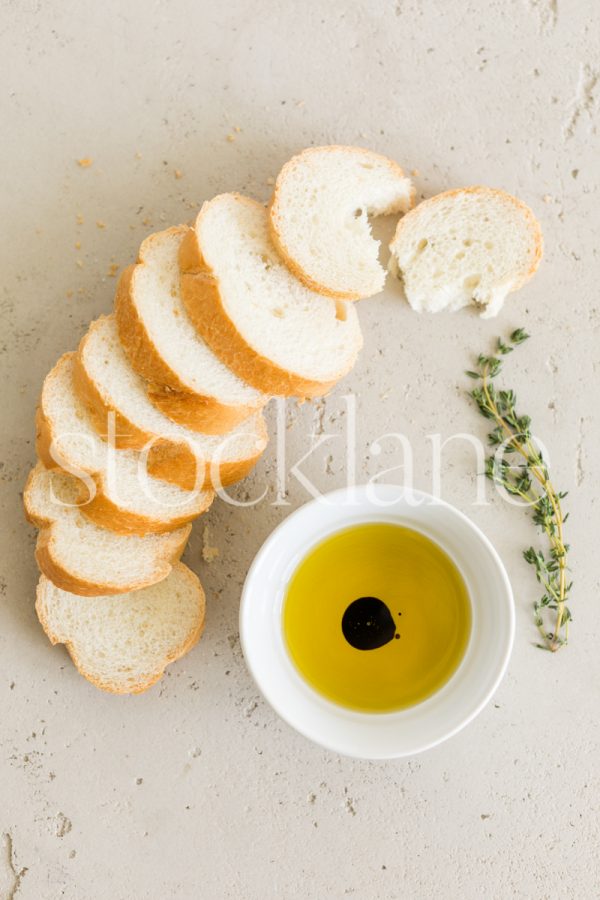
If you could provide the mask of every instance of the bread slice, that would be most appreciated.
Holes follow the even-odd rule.
[[[339,304],[315,294],[298,281],[281,261],[270,238],[267,212],[259,203],[236,194],[223,194],[204,204],[191,231],[183,239],[180,254],[182,296],[188,313],[199,333],[224,363],[257,389],[275,394],[308,398],[323,395],[351,369],[363,343],[356,311],[351,305]]]
[[[198,641],[203,631],[205,614],[205,595],[197,576],[180,562],[174,564],[171,574],[160,583],[120,595],[83,598],[58,588],[42,574],[37,588],[36,613],[51,644],[64,643],[78,671],[97,688],[116,694],[141,693],[154,684],[163,674],[166,666],[188,652]]]
[[[97,435],[86,407],[76,394],[73,381],[74,353],[66,353],[58,362],[45,379],[37,413],[37,454],[47,468],[62,468],[80,479],[81,500],[87,501],[80,507],[85,516],[102,527],[124,534],[138,534],[157,533],[172,530],[190,521],[208,508],[215,496],[210,490],[187,491],[146,474],[140,454],[134,451],[113,449]]]
[[[325,146],[306,150],[291,159],[283,168],[277,178],[270,206],[270,222],[272,238],[281,256],[294,274],[309,288],[327,296],[348,300],[355,300],[376,294],[384,287],[385,273],[378,260],[379,243],[372,237],[368,217],[406,212],[413,206],[415,193],[410,180],[395,162],[374,152],[355,147],[339,146]]]
[[[434,312],[444,309],[455,310],[474,303],[481,307],[483,318],[495,316],[502,306],[507,294],[519,288],[534,274],[542,257],[543,243],[541,228],[532,211],[518,199],[501,190],[478,186],[445,192],[422,202],[399,222],[395,236],[391,244],[391,267],[402,280],[408,301],[414,310]]]
[[[77,390],[87,405],[97,432],[105,438],[113,412],[116,447],[143,450],[148,447],[148,471],[153,475],[190,491],[197,484],[217,488],[228,485],[245,477],[259,459],[268,442],[267,427],[262,413],[255,413],[226,435],[206,435],[188,429],[173,422],[151,403],[147,395],[144,381],[131,367],[120,343],[115,319],[112,315],[102,317],[92,323],[79,348],[75,362],[74,374]]]
[[[150,236],[141,244],[138,264],[125,270],[119,282],[116,296],[115,309],[120,338],[131,365],[137,373],[151,383],[149,395],[153,403],[167,416],[178,423],[207,434],[224,434],[265,405],[270,398],[242,381],[216,357],[199,335],[188,318],[180,296],[179,283],[178,251],[187,227],[179,226]]]
[[[49,471],[39,461],[28,477],[24,493],[24,503],[27,519],[40,529],[36,549],[36,559],[41,572],[58,587],[81,596],[109,595],[135,590],[159,582],[170,574],[173,562],[179,559],[189,537],[191,524],[164,534],[151,534],[146,536],[120,535],[97,526],[83,515],[77,505],[79,486],[75,477],[59,470]]]

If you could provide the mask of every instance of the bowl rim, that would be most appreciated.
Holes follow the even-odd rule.
[[[495,693],[506,671],[513,647],[515,630],[515,608],[511,584],[502,560],[488,537],[467,515],[448,502],[421,490],[387,483],[373,483],[336,489],[306,502],[292,512],[272,530],[257,552],[248,570],[242,591],[239,614],[240,643],[246,665],[260,693],[280,718],[296,731],[312,742],[337,754],[359,759],[394,759],[412,756],[432,748],[451,738],[475,719]],[[316,733],[274,699],[269,687],[257,673],[254,663],[254,655],[258,650],[247,623],[253,600],[256,573],[284,533],[293,529],[296,520],[324,502],[333,508],[344,510],[345,501],[349,501],[347,514],[336,519],[317,537],[315,532],[306,535],[302,552],[294,554],[296,561],[293,572],[311,549],[334,533],[360,523],[357,513],[362,514],[362,522],[383,520],[382,511],[387,514],[387,520],[395,518],[400,524],[422,531],[420,522],[411,522],[406,510],[413,506],[442,508],[462,522],[489,555],[494,567],[506,617],[506,636],[502,651],[495,665],[495,673],[482,697],[455,724],[433,739],[417,743],[411,750],[356,752],[345,743]],[[305,680],[291,659],[286,647],[285,654],[297,677],[314,697],[314,702],[331,708],[332,715],[350,714],[366,720],[396,719],[400,714],[427,704],[431,697],[405,710],[377,713],[350,710],[323,697]],[[438,696],[454,679],[462,667],[468,652],[467,648],[457,669],[446,683],[432,697]],[[452,559],[464,576],[460,562],[446,546],[424,530]],[[373,500],[373,493],[393,500],[378,507]],[[279,604],[279,594],[270,596],[270,606],[274,611]],[[475,619],[474,615],[468,647],[472,644],[475,636]],[[412,498],[407,508],[406,497]],[[401,505],[402,513],[397,510]]]

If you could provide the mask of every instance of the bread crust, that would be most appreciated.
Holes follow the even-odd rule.
[[[395,253],[394,246],[404,230],[414,227],[420,217],[434,206],[449,199],[466,194],[476,194],[485,193],[498,199],[502,202],[515,208],[522,214],[529,226],[532,238],[531,257],[530,264],[527,270],[515,274],[516,280],[508,293],[516,291],[528,281],[536,271],[543,256],[543,236],[540,224],[530,207],[516,197],[501,189],[478,185],[462,188],[452,189],[436,195],[423,201],[399,221],[393,238],[389,245],[391,253]]]
[[[94,496],[90,501],[87,489],[82,481],[78,501],[81,505],[81,512],[89,519],[102,527],[117,533],[142,535],[172,531],[191,521],[208,509],[215,495],[208,491],[202,505],[191,512],[172,517],[167,520],[157,519],[134,512],[118,505],[106,495],[103,472],[91,471],[86,472],[93,480],[96,488]],[[52,423],[44,412],[42,399],[36,411],[36,450],[38,457],[47,469],[60,469],[61,467],[50,452],[54,437]],[[66,359],[73,358],[74,353],[65,353],[58,362],[57,366]]]
[[[37,514],[30,501],[30,486],[35,476],[36,467],[29,474],[24,491],[23,500],[26,519],[39,530],[35,553],[37,563],[40,570],[55,586],[74,594],[90,597],[94,596],[119,594],[139,589],[161,581],[168,576],[172,569],[172,564],[179,559],[185,547],[191,531],[191,525],[184,526],[177,541],[173,540],[170,547],[165,546],[162,552],[157,552],[154,572],[151,578],[130,581],[126,587],[114,584],[108,581],[100,582],[78,577],[64,565],[58,552],[58,540],[56,531],[59,526],[55,519]]]
[[[278,366],[255,350],[239,332],[227,313],[220,294],[218,279],[204,259],[196,228],[187,231],[180,246],[179,259],[181,274],[181,292],[186,310],[197,331],[223,363],[231,369],[242,379],[260,391],[282,396],[292,396],[308,399],[324,396],[352,368],[359,351],[359,346],[352,360],[334,379],[325,382],[306,378]],[[257,202],[235,193],[237,199],[249,205],[261,206]],[[201,210],[195,223],[200,224],[203,214]]]
[[[314,292],[335,300],[356,301],[371,296],[354,291],[342,291],[334,289],[318,281],[302,268],[293,257],[283,237],[280,222],[281,217],[279,212],[280,192],[282,183],[287,175],[308,156],[316,153],[331,152],[339,152],[361,154],[366,154],[386,164],[399,177],[408,178],[405,172],[396,162],[381,154],[360,147],[340,145],[329,145],[320,147],[308,148],[291,158],[282,168],[276,180],[275,186],[268,206],[269,214],[269,228],[271,237],[280,256],[294,276],[300,280],[305,286]],[[412,184],[407,212],[414,207],[416,196],[416,189]]]
[[[264,417],[260,417],[260,427],[257,433],[259,449],[250,456],[217,464],[207,463],[194,453],[186,441],[173,439],[142,430],[117,409],[107,396],[100,391],[85,367],[85,348],[96,322],[94,322],[81,342],[74,361],[74,381],[77,392],[89,411],[95,429],[102,438],[106,439],[108,415],[114,413],[115,433],[115,446],[120,449],[143,450],[152,442],[147,458],[149,474],[187,490],[226,486],[244,478],[258,462],[268,442],[268,433]],[[101,322],[104,316],[96,321]]]
[[[137,267],[145,265],[145,253],[156,235],[152,235],[141,244],[137,265],[130,266],[123,271],[118,283],[115,298],[115,312],[120,340],[134,370],[149,382],[148,395],[152,403],[174,421],[191,429],[208,434],[224,434],[242,422],[264,405],[231,405],[222,403],[214,397],[194,393],[162,358],[150,336],[140,315],[135,301],[136,275]],[[184,235],[189,229],[185,226],[179,226],[167,230],[178,235]]]
[[[173,563],[179,560],[187,543],[191,529],[191,524],[182,529],[182,536],[171,552],[157,557],[154,573],[151,578],[130,581],[126,586],[122,584],[118,585],[108,582],[96,582],[77,577],[62,564],[56,553],[56,542],[53,523],[40,531],[36,546],[35,557],[40,571],[56,586],[71,593],[85,597],[122,594],[146,587],[164,580],[171,573]]]
[[[125,689],[122,685],[108,681],[104,681],[92,672],[84,667],[77,654],[75,643],[58,636],[50,628],[45,606],[45,592],[47,588],[43,575],[39,580],[36,592],[35,608],[38,619],[47,637],[52,645],[63,644],[67,650],[78,672],[95,687],[109,693],[122,695],[143,693],[159,681],[168,665],[187,654],[198,642],[204,630],[205,622],[205,593],[197,576],[182,563],[176,562],[172,568],[185,570],[186,575],[192,582],[198,594],[198,619],[184,640],[161,659],[158,665],[158,671],[149,674],[147,678]]]
[[[197,459],[186,445],[173,445],[172,448],[164,444],[153,447],[148,454],[148,471],[152,476],[176,485],[185,490],[192,490],[196,487],[197,471]],[[201,484],[204,489],[225,487],[241,480],[249,474],[261,458],[268,440],[266,425],[262,419],[262,438],[259,450],[247,458],[222,462],[218,464],[207,462],[204,469]]]
[[[114,415],[115,445],[120,449],[142,449],[150,438],[145,432],[140,429],[116,408],[100,391],[93,380],[89,375],[83,361],[86,345],[95,323],[94,321],[82,339],[74,358],[73,373],[73,379],[76,391],[89,413],[95,430],[105,440],[107,435],[107,422],[109,414]]]
[[[235,406],[226,406],[213,399],[174,390],[165,385],[148,384],[148,396],[154,406],[175,422],[192,430],[211,435],[225,434],[244,422],[248,418],[261,408],[243,405]]]

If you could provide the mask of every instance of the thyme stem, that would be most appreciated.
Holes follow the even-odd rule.
[[[490,445],[496,448],[486,460],[485,475],[512,495],[520,497],[532,508],[534,522],[546,536],[549,548],[548,554],[530,547],[523,554],[525,560],[534,567],[537,580],[545,590],[542,598],[534,603],[534,621],[544,643],[537,645],[554,652],[567,643],[571,613],[566,603],[572,585],[567,582],[567,560],[568,546],[564,541],[564,524],[566,520],[560,503],[567,493],[555,490],[541,450],[532,433],[530,417],[519,415],[516,410],[516,396],[513,390],[497,390],[493,382],[502,367],[503,358],[529,337],[523,329],[515,329],[508,342],[498,339],[496,355],[479,355],[477,370],[467,371],[468,376],[481,382],[470,394],[484,417],[493,421],[495,427],[488,435]],[[511,456],[516,452],[524,460],[524,464],[517,466],[511,464]],[[546,622],[550,612],[555,613],[553,629],[549,629]]]

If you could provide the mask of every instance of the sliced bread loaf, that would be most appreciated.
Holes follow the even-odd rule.
[[[283,168],[277,178],[270,208],[270,222],[272,238],[281,256],[294,274],[313,290],[335,298],[355,300],[378,293],[384,286],[385,272],[378,261],[379,243],[372,237],[368,217],[407,212],[414,203],[414,189],[410,180],[395,162],[374,152],[355,147],[325,146],[306,150],[291,159]]]
[[[115,443],[118,448],[146,449],[148,454],[148,470],[152,475],[189,490],[197,484],[217,488],[243,479],[257,462],[269,440],[263,413],[255,413],[226,435],[208,435],[193,431],[174,423],[149,401],[144,380],[131,367],[119,340],[115,318],[111,315],[102,317],[92,323],[79,348],[75,362],[74,375],[78,392],[88,406],[97,433],[106,438],[111,412],[114,419]]]
[[[259,203],[236,194],[223,194],[204,204],[193,227],[183,239],[180,254],[182,296],[189,316],[198,331],[217,356],[241,378],[265,392],[310,398],[324,394],[351,369],[363,342],[356,312],[353,306],[332,301],[312,292],[294,277],[280,259],[270,237],[267,212]]]
[[[521,287],[536,271],[542,256],[543,242],[540,226],[531,210],[518,199],[501,190],[478,186],[445,192],[422,202],[399,222],[395,236],[391,244],[391,267],[402,281],[408,302],[417,311],[437,312],[443,309],[455,310],[473,303],[481,307],[483,318],[495,316],[502,306],[507,294]]]
[[[64,643],[79,672],[98,688],[116,694],[141,693],[160,679],[167,665],[184,655],[197,643],[203,631],[205,612],[205,596],[198,577],[180,562],[174,564],[171,574],[160,583],[121,595],[83,598],[60,589],[42,575],[37,588],[36,612],[51,644]]]
[[[29,475],[24,492],[24,503],[27,519],[40,529],[36,549],[36,559],[41,572],[59,588],[81,596],[92,596],[114,594],[135,590],[160,581],[169,575],[173,562],[179,559],[191,531],[191,524],[164,534],[151,534],[146,536],[120,535],[96,525],[82,514],[77,505],[79,485],[74,477],[60,470],[49,471],[39,462]]]
[[[134,451],[114,449],[96,433],[87,409],[76,393],[73,380],[74,353],[66,353],[58,362],[45,379],[37,413],[37,454],[47,468],[61,468],[81,479],[82,513],[100,526],[124,534],[146,534],[172,530],[190,521],[208,508],[215,496],[211,490],[187,491],[146,474],[141,455]]]
[[[241,380],[215,356],[190,322],[181,299],[178,254],[182,238],[188,229],[180,226],[152,235],[143,242],[140,248],[138,264],[124,271],[118,286],[115,307],[120,339],[131,364],[137,373],[150,382],[149,396],[153,403],[171,419],[194,430],[210,434],[226,433],[265,405],[270,398]]]

